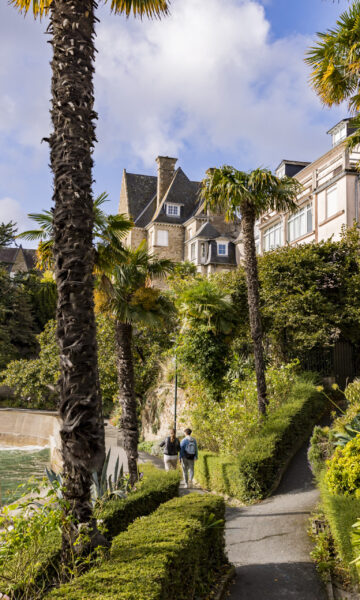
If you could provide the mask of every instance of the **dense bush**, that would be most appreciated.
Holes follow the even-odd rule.
[[[310,442],[308,453],[308,458],[312,471],[316,477],[319,477],[321,472],[326,466],[326,461],[330,459],[335,450],[334,445],[335,438],[334,435],[333,430],[328,427],[315,426],[313,432]]]
[[[0,588],[3,593],[14,593],[18,600],[29,597],[30,591],[36,598],[41,591],[59,579],[61,550],[61,535],[60,531],[61,517],[60,511],[53,510],[47,515],[42,511],[36,512],[33,520],[21,519],[21,532],[13,531],[13,537],[15,546],[13,556],[9,560],[10,554],[4,545],[0,554]],[[95,508],[95,516],[101,522],[107,536],[111,539],[120,532],[125,530],[137,517],[148,515],[159,507],[159,505],[178,495],[179,482],[180,478],[179,472],[172,472],[168,473],[157,469],[151,465],[141,465],[141,470],[144,474],[143,480],[137,484],[137,489],[129,494],[126,499],[115,498],[108,501],[99,508]]]
[[[322,505],[326,519],[329,525],[332,537],[334,541],[335,550],[343,564],[344,567],[348,572],[353,580],[356,580],[356,570],[354,565],[349,564],[354,560],[355,556],[351,540],[352,526],[359,517],[360,513],[360,498],[331,493],[323,476],[320,482],[320,488]]]
[[[244,502],[251,502],[264,498],[272,491],[288,461],[310,432],[312,427],[323,412],[325,407],[325,399],[323,395],[316,391],[312,382],[305,379],[294,384],[287,401],[270,414],[256,434],[249,439],[241,452],[238,456],[228,457],[205,452],[201,452],[195,468],[195,475],[198,482],[206,488],[233,496]]]
[[[352,441],[348,442],[344,448],[337,448],[331,460],[327,461],[328,468],[325,475],[325,481],[330,492],[334,494],[342,494],[346,496],[353,495],[360,499],[360,435],[357,435]]]
[[[115,538],[112,545],[110,559],[72,582],[49,593],[46,598],[63,598],[67,600],[155,600],[188,600],[192,598],[206,598],[217,571],[226,561],[224,554],[224,501],[220,498],[208,495],[191,494],[180,499],[173,500],[163,505],[151,516],[135,521],[128,530]]]

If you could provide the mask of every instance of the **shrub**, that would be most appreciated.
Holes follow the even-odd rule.
[[[345,447],[341,448],[337,448],[332,459],[328,461],[328,469],[325,476],[326,483],[330,492],[334,494],[342,494],[346,496],[353,495],[360,499],[360,435],[357,435],[353,440],[347,443]]]
[[[114,539],[109,560],[68,584],[50,592],[45,598],[73,600],[103,600],[186,600],[205,597],[217,571],[226,561],[224,554],[224,503],[221,498],[208,495],[191,494],[183,498],[173,500],[161,506],[152,516],[136,520],[129,528],[127,532],[122,533]]]
[[[326,519],[329,524],[336,552],[348,573],[354,581],[356,578],[356,570],[354,565],[349,564],[354,560],[355,556],[351,541],[352,526],[358,518],[360,514],[360,499],[353,496],[347,496],[339,494],[333,494],[329,489],[324,476],[320,480],[320,488],[322,504]]]
[[[312,435],[308,452],[308,458],[312,471],[317,478],[326,465],[326,461],[329,460],[334,451],[334,445],[335,439],[333,431],[328,427],[315,426]]]
[[[275,411],[269,414],[260,431],[249,440],[237,457],[227,457],[201,452],[195,468],[196,480],[206,488],[233,496],[244,502],[252,502],[263,498],[269,495],[279,479],[286,464],[309,434],[313,425],[323,412],[325,405],[325,399],[322,394],[316,391],[312,383],[304,378],[295,384],[287,401]]]
[[[41,591],[53,583],[58,581],[60,568],[61,544],[61,535],[59,525],[62,515],[51,514],[51,524],[41,512],[36,513],[34,521],[29,525],[25,519],[26,539],[21,541],[20,552],[15,553],[11,560],[7,560],[0,564],[0,591],[16,593],[16,599],[27,598],[30,590]],[[123,531],[138,517],[149,514],[158,508],[161,503],[166,502],[178,494],[180,476],[179,472],[165,472],[157,469],[151,465],[141,465],[141,469],[144,473],[144,479],[137,485],[137,489],[124,499],[116,498],[110,500],[95,510],[95,517],[101,521],[107,535],[111,539],[116,535]],[[6,548],[2,548],[5,557]]]

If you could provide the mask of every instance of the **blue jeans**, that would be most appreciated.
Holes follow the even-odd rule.
[[[181,459],[181,464],[183,472],[184,480],[186,484],[191,483],[193,479],[194,475],[194,459],[190,460],[185,457]]]

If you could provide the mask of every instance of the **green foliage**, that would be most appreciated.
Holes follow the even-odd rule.
[[[328,427],[315,426],[313,432],[310,442],[308,453],[308,459],[312,470],[315,476],[319,477],[326,465],[326,461],[330,458],[334,451],[334,442],[335,440],[333,431]]]
[[[346,496],[354,496],[360,499],[360,435],[357,435],[353,440],[347,443],[345,447],[338,447],[335,452],[331,460],[328,461],[328,468],[324,478],[330,492],[334,494],[342,494]]]
[[[360,499],[353,496],[338,494],[333,494],[329,489],[324,476],[322,476],[320,482],[320,488],[322,504],[326,519],[329,524],[335,547],[336,552],[352,579],[356,581],[356,569],[350,564],[354,559],[356,555],[354,552],[351,541],[352,526],[358,518],[360,513]]]
[[[9,361],[19,358],[33,355],[36,351],[36,341],[35,337],[36,329],[34,323],[30,298],[24,286],[11,279],[8,273],[0,268],[0,371],[4,368]]]
[[[29,301],[31,305],[32,313],[34,320],[34,325],[36,329],[36,333],[40,333],[48,321],[55,318],[57,297],[56,285],[54,280],[43,278],[34,273],[18,273],[14,278],[14,282],[23,286],[24,290],[28,295]]]
[[[224,501],[220,498],[208,495],[191,494],[183,498],[173,500],[163,505],[149,517],[135,521],[128,530],[114,538],[109,561],[103,563],[71,583],[51,592],[46,598],[65,598],[69,600],[91,599],[132,600],[187,600],[191,598],[205,596],[216,576],[216,572],[226,561],[224,554]]]
[[[265,335],[271,347],[271,352],[280,359],[305,358],[310,350],[316,347],[332,346],[340,336],[358,345],[360,338],[360,275],[358,249],[360,240],[358,231],[354,228],[344,232],[341,240],[337,242],[330,241],[308,244],[301,244],[295,247],[288,246],[268,253],[259,259],[259,276],[261,284],[262,311]]]
[[[17,228],[16,224],[12,221],[11,221],[7,223],[1,222],[0,225],[0,247],[5,247],[10,245],[14,240],[16,236]]]
[[[266,497],[277,483],[285,466],[290,458],[309,433],[310,429],[324,411],[325,401],[322,395],[315,390],[312,380],[303,376],[299,378],[293,386],[287,399],[275,410],[269,414],[256,433],[252,435],[237,456],[228,457],[201,451],[195,467],[195,475],[197,480],[203,487],[235,497],[244,502],[252,502]]]
[[[61,528],[63,524],[61,510],[56,508],[54,492],[52,489],[46,499],[40,499],[42,506],[33,511],[33,504],[25,510],[13,513],[13,509],[23,506],[28,506],[28,501],[21,501],[5,508],[4,517],[1,523],[0,540],[0,588],[2,592],[15,593],[18,600],[23,600],[36,597],[47,587],[58,583],[61,569]],[[161,503],[166,502],[178,494],[179,478],[178,472],[166,473],[157,469],[151,465],[140,465],[144,475],[142,480],[125,499],[113,498],[96,506],[95,516],[109,539],[123,531],[138,517],[149,514],[158,508]],[[2,546],[1,541],[5,542]]]

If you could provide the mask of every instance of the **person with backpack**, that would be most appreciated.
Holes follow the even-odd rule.
[[[177,468],[178,455],[180,448],[180,442],[176,437],[176,433],[175,429],[170,429],[170,435],[164,441],[160,443],[160,447],[164,447],[164,463],[166,471],[173,470]]]
[[[192,483],[194,475],[194,462],[198,457],[198,450],[197,443],[195,438],[191,437],[192,430],[188,428],[185,431],[185,437],[182,441],[180,445],[180,458],[183,472],[185,488],[192,487]]]

